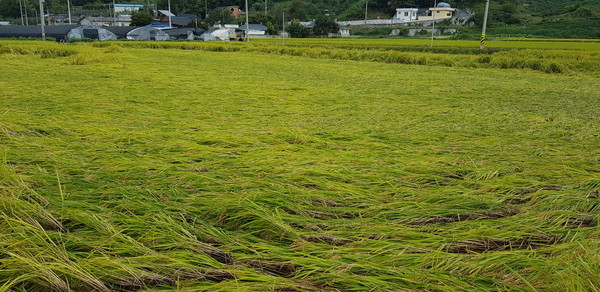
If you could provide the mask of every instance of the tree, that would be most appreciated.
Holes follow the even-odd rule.
[[[67,8],[66,1],[56,0],[47,0],[45,1],[47,8],[46,6],[46,11],[52,14],[62,14],[67,13]]]
[[[211,25],[218,24],[224,25],[222,24],[227,24],[231,23],[235,20],[231,11],[227,9],[219,9],[217,10],[211,10],[209,13],[208,19],[205,21]]]
[[[289,33],[292,38],[303,38],[308,36],[309,32],[302,24],[300,24],[299,20],[295,19],[286,27],[286,31]]]
[[[258,23],[265,24],[268,22],[273,20],[273,17],[265,14],[262,10],[258,12],[250,13],[249,16],[249,22],[252,23]],[[245,18],[241,17],[240,16],[239,22],[245,24]]]
[[[132,20],[130,25],[133,26],[145,26],[152,23],[153,19],[152,14],[151,16],[148,12],[142,11],[138,11],[133,13],[132,12],[131,18]]]
[[[267,22],[266,27],[267,25],[267,34],[271,35],[275,35],[277,32],[277,31],[275,27],[272,22]]]
[[[356,2],[353,4],[348,8],[340,14],[338,19],[343,20],[351,20],[360,19],[364,18],[364,12],[365,6],[364,8],[364,3]]]
[[[490,3],[488,23],[489,26],[492,27],[500,25],[501,26],[507,24],[517,24],[521,22],[521,20],[518,16],[518,9],[516,5],[510,1],[506,1],[502,4],[495,2]],[[475,7],[474,11],[475,15],[471,17],[471,21],[473,21],[476,26],[481,26],[483,22],[484,10],[484,5],[482,4]]]
[[[0,7],[2,7],[2,9],[0,9],[0,16],[15,18],[20,17],[20,13],[19,2],[18,0],[0,0]]]
[[[304,20],[309,19],[317,15],[321,12],[314,4],[308,1],[298,0],[292,0],[288,10],[286,13],[286,18],[288,16],[292,19],[297,19]]]
[[[329,34],[327,33],[337,33],[339,30],[339,24],[337,23],[332,19],[328,17],[324,16],[319,16],[315,21],[314,34],[318,36],[325,36]]]
[[[591,8],[587,7],[580,7],[570,14],[576,17],[583,18],[590,18],[594,17],[595,13]]]
[[[250,8],[250,12],[263,12],[264,14],[265,8],[265,0],[256,0],[255,2],[250,5],[249,10]],[[267,9],[269,5],[270,4],[268,0],[267,2]]]

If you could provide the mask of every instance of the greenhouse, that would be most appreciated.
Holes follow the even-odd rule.
[[[31,25],[12,25],[10,26],[0,26],[0,38],[42,38],[42,33],[41,26]],[[58,26],[45,26],[45,36],[47,37],[54,38],[58,41],[65,40],[69,32],[73,29],[77,27],[77,25],[62,25]]]
[[[69,31],[67,35],[67,40],[78,39],[90,39],[103,41],[112,40],[117,40],[117,36],[113,33],[107,29],[95,26],[77,26]]]
[[[153,27],[138,27],[128,32],[126,38],[129,40],[150,40],[163,41],[169,39],[169,35],[165,32]]]

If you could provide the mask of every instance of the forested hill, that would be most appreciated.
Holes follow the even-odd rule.
[[[490,13],[490,27],[495,28],[498,34],[532,34],[536,36],[574,37],[589,37],[600,38],[600,0],[491,0]],[[424,8],[433,6],[433,0],[249,0],[251,17],[257,22],[281,23],[281,16],[285,13],[287,19],[309,20],[324,16],[339,20],[364,19],[365,1],[368,1],[368,18],[391,18],[398,7],[415,7]],[[188,13],[204,16],[217,7],[233,5],[244,7],[244,0],[171,0],[171,10],[177,14]],[[38,0],[0,0],[0,19],[14,20],[20,18],[20,2],[25,7],[25,11],[31,18],[37,14]],[[109,16],[112,0],[70,0],[76,15]],[[476,24],[480,23],[485,0],[445,0],[454,7],[467,9],[476,13],[474,20]],[[168,9],[167,0],[116,0],[117,3],[128,3],[139,4],[160,9]],[[48,13],[59,14],[67,12],[67,0],[46,0]],[[264,15],[266,9],[268,15]]]
[[[497,21],[502,21],[501,17],[514,17],[518,19],[503,19],[507,21],[519,21],[518,17],[573,18],[595,18],[600,17],[600,1],[596,0],[491,0],[491,7]],[[360,19],[364,18],[364,12],[365,0],[253,0],[249,0],[250,12],[264,12],[266,1],[268,14],[276,15],[285,11],[289,19],[296,18],[302,20],[318,17],[319,15],[328,14],[338,19],[343,20],[356,18]],[[211,10],[216,7],[234,5],[244,7],[244,0],[171,0],[172,11],[177,14],[186,13],[205,15],[206,9]],[[392,17],[397,7],[430,7],[434,4],[432,0],[368,0],[369,17],[376,18]],[[0,0],[0,16],[17,18],[20,14],[19,5],[20,1],[27,2],[26,7],[31,10],[29,14],[34,14],[38,4],[38,0]],[[71,0],[71,5],[81,7],[87,10],[101,9],[110,5],[113,0]],[[458,7],[476,11],[483,8],[486,0],[445,0],[454,7]],[[157,7],[161,9],[167,9],[167,0],[123,0],[116,3],[131,3]],[[46,0],[50,13],[61,13],[66,12],[67,0]]]

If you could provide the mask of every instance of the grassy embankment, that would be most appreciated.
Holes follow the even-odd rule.
[[[502,50],[491,52],[489,65],[501,53],[518,58],[527,51],[530,59],[546,63],[549,55],[563,70],[551,74],[529,69],[496,69],[502,66],[463,66],[459,59],[484,56],[458,49],[447,51],[417,51],[392,44],[380,50],[372,47],[309,46],[268,44],[122,43],[69,45],[5,42],[1,43],[0,115],[0,291],[95,290],[262,290],[389,290],[402,289],[455,291],[459,289],[585,291],[600,290],[600,234],[596,223],[600,200],[600,101],[597,87],[598,50]],[[424,65],[391,64],[374,57],[365,61],[338,60],[337,53],[356,54],[418,54]],[[457,60],[453,66],[436,61],[439,57]],[[120,46],[172,47],[168,49],[132,48]]]

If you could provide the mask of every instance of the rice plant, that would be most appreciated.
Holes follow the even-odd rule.
[[[0,106],[0,291],[370,291],[594,291],[600,289],[598,258],[599,154],[598,44],[588,40],[573,48],[555,40],[493,42],[494,49],[479,53],[470,41],[440,41],[439,48],[429,50],[421,40],[341,40],[266,40],[247,43],[153,42],[120,42],[64,44],[10,41],[0,42],[2,70]]]

